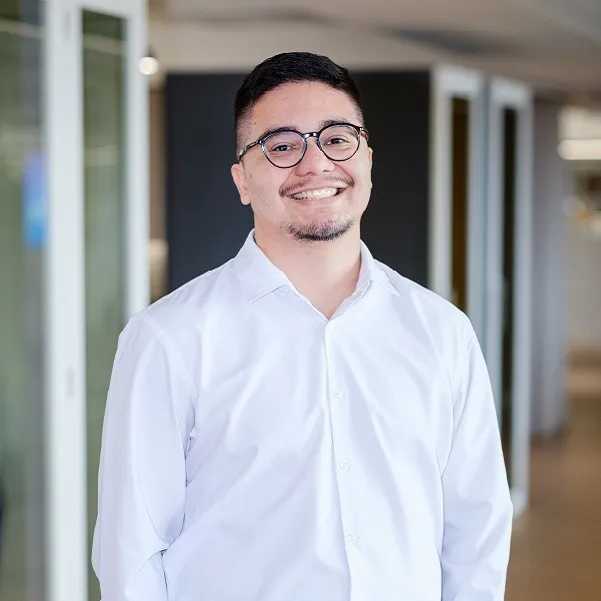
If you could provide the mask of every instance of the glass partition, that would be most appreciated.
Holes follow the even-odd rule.
[[[83,45],[84,190],[85,248],[86,389],[87,405],[88,533],[90,548],[97,511],[97,481],[104,411],[111,370],[119,333],[124,326],[125,308],[126,229],[125,172],[126,168],[124,123],[125,113],[125,24],[122,19],[90,11],[82,11]],[[90,570],[89,587],[89,600],[101,599],[96,576]]]
[[[45,539],[44,404],[44,330],[45,260],[47,240],[45,169],[46,159],[43,135],[42,100],[44,24],[43,3],[29,0],[5,0],[0,9],[0,601],[43,601],[45,597],[44,543]]]

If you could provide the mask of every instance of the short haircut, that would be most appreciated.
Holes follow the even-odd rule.
[[[347,69],[336,64],[328,57],[306,52],[290,52],[276,55],[267,59],[258,65],[247,75],[237,93],[235,103],[236,153],[241,147],[244,127],[255,104],[267,93],[282,85],[301,82],[319,82],[346,93],[355,104],[359,117],[363,120],[364,113],[359,88]]]

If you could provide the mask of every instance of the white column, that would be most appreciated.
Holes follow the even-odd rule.
[[[45,52],[45,75],[46,139],[48,164],[49,244],[47,258],[47,297],[46,302],[47,346],[45,355],[47,360],[46,422],[47,542],[46,552],[48,601],[86,601],[88,564],[86,509],[85,380],[84,368],[85,364],[83,279],[84,274],[82,197],[83,181],[81,131],[82,127],[77,95],[81,71],[79,46],[80,26],[77,12],[71,0],[47,0]]]

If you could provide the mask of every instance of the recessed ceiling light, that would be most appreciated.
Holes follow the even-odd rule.
[[[563,159],[571,161],[601,161],[601,139],[569,139],[561,141],[558,147],[558,153]]]

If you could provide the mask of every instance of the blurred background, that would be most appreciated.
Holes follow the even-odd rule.
[[[89,562],[92,529],[96,515],[97,471],[105,397],[118,334],[129,316],[201,272],[217,266],[236,253],[253,223],[251,213],[240,205],[228,170],[234,159],[232,100],[244,74],[265,58],[281,51],[304,50],[325,54],[352,70],[362,88],[374,155],[374,192],[363,226],[363,238],[380,260],[454,302],[471,317],[483,348],[493,383],[516,514],[507,601],[599,601],[601,597],[601,70],[601,3],[597,0],[344,0],[63,0],[0,0],[0,601],[96,601],[100,593]]]

